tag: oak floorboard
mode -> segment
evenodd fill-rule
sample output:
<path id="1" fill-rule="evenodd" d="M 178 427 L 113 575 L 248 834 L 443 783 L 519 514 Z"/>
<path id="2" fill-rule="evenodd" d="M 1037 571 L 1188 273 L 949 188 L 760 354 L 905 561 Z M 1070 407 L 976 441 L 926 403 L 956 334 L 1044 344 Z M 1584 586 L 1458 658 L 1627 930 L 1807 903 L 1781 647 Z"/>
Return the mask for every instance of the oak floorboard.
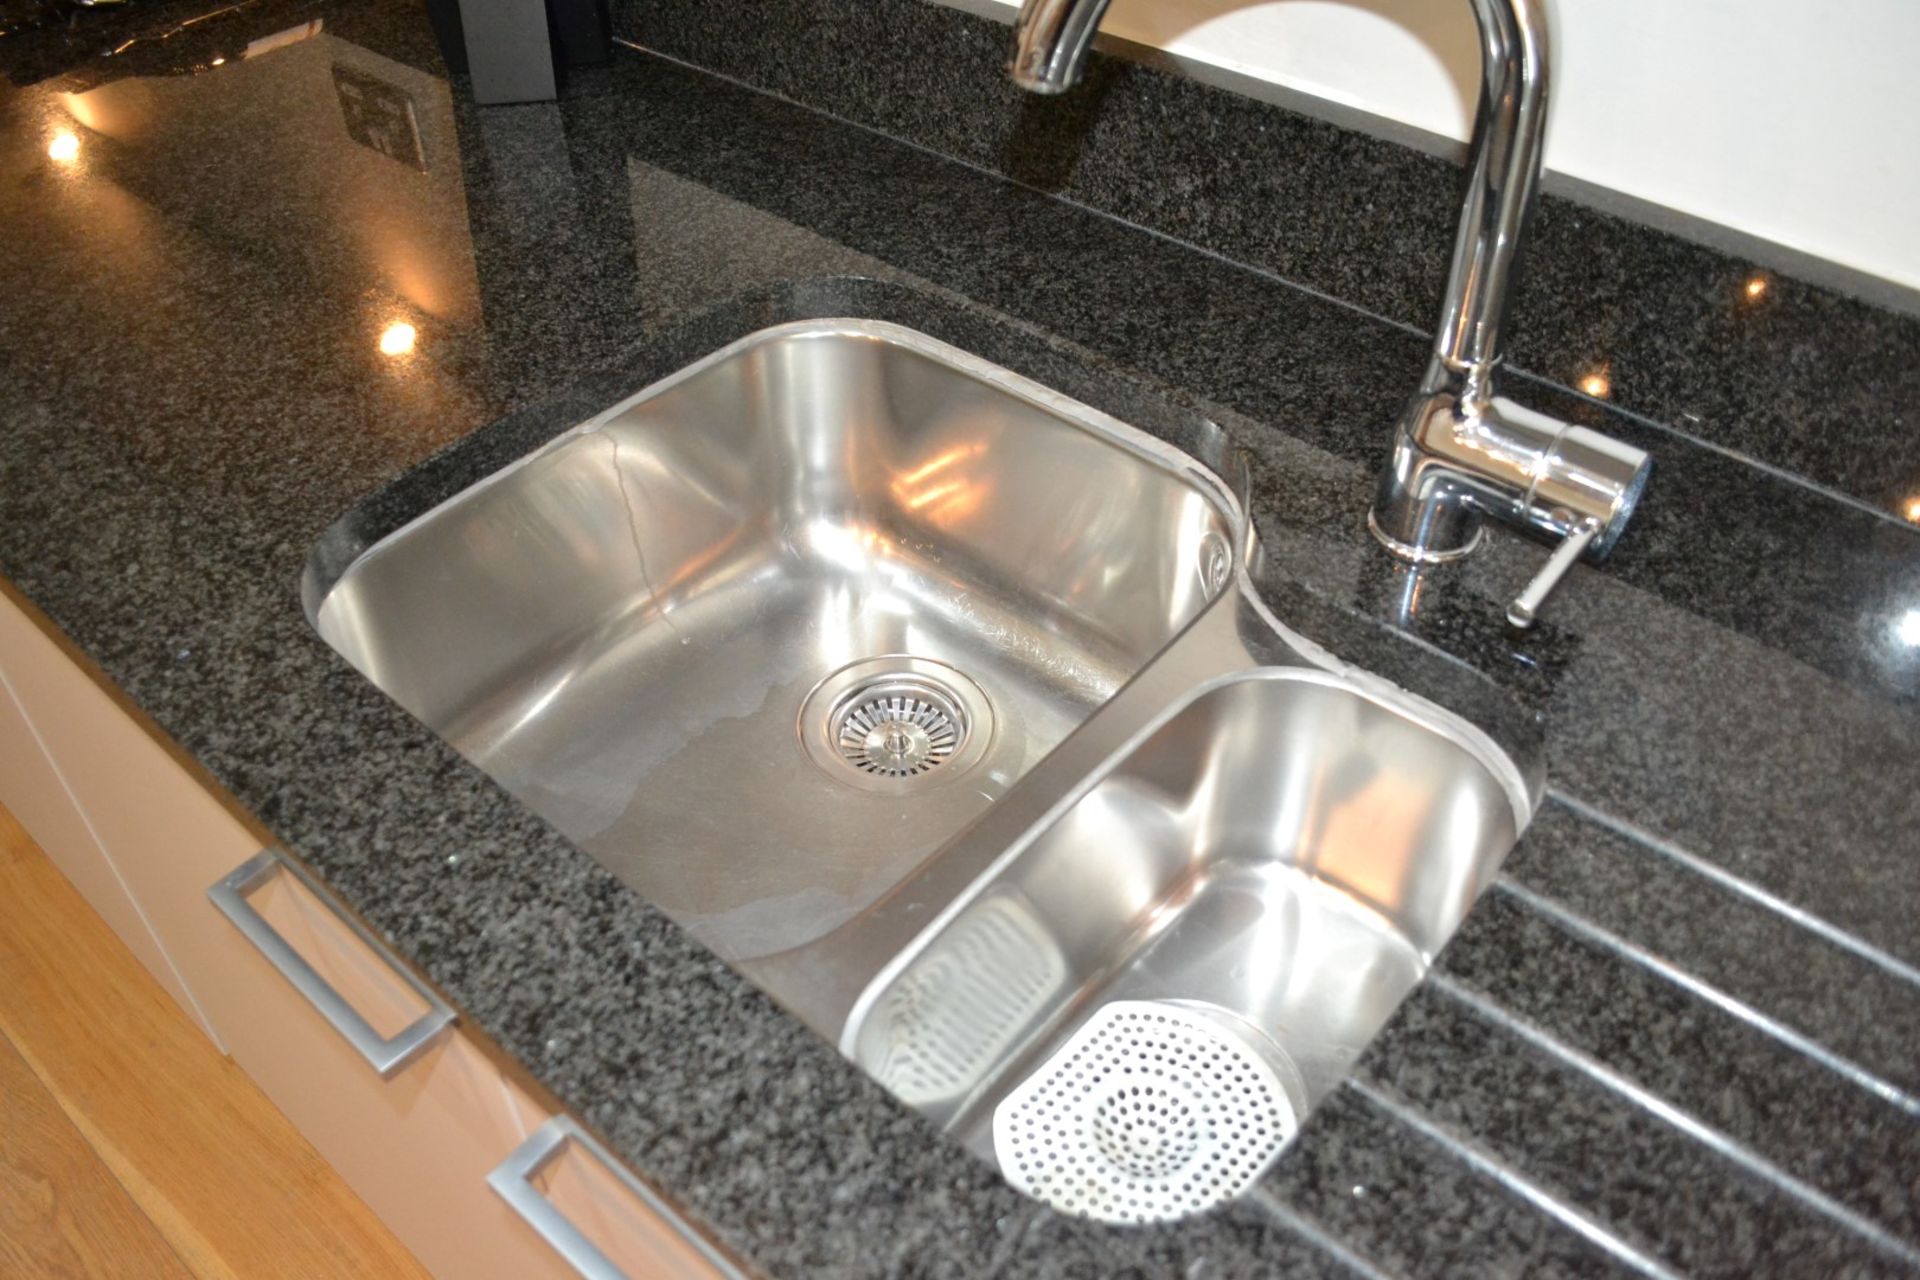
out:
<path id="1" fill-rule="evenodd" d="M 0 1036 L 0 1275 L 20 1280 L 193 1280 L 153 1223 L 137 1207 L 10 1043 Z"/>
<path id="2" fill-rule="evenodd" d="M 424 1269 L 257 1087 L 192 1024 L 4 808 L 0 808 L 0 1030 L 50 1098 L 191 1275 L 210 1280 L 429 1280 Z"/>

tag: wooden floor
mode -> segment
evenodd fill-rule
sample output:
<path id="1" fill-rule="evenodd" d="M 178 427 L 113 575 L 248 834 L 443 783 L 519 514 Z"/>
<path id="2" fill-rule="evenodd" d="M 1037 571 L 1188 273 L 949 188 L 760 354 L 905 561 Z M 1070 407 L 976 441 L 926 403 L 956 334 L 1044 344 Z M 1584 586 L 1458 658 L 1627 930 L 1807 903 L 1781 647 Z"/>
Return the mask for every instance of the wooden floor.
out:
<path id="1" fill-rule="evenodd" d="M 425 1280 L 426 1273 L 239 1068 L 223 1056 L 161 989 L 4 809 L 0 807 L 0 1275 L 10 1280 L 79 1277 L 226 1280 Z"/>

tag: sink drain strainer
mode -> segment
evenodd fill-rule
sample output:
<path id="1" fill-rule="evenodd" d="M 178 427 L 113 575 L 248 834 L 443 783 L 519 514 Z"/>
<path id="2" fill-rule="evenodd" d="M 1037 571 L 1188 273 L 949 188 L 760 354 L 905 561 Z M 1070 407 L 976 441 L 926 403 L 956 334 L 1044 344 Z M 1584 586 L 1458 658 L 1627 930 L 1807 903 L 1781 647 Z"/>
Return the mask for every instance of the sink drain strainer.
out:
<path id="1" fill-rule="evenodd" d="M 975 683 L 943 662 L 901 655 L 889 655 L 852 664 L 823 680 L 804 701 L 798 723 L 802 744 L 814 762 L 844 782 L 871 790 L 902 791 L 921 781 L 957 774 L 980 758 L 992 735 L 992 716 L 986 696 Z"/>
<path id="2" fill-rule="evenodd" d="M 1109 1222 L 1140 1223 L 1174 1219 L 1206 1209 L 1246 1190 L 1298 1126 L 1295 1108 L 1281 1074 L 1290 1064 L 1226 1012 L 1184 1002 L 1118 1001 L 1102 1007 L 1049 1061 L 998 1104 L 992 1121 L 995 1147 L 1003 1173 L 1015 1186 L 1065 1212 Z"/>
<path id="3" fill-rule="evenodd" d="M 961 711 L 944 690 L 927 680 L 903 677 L 860 688 L 834 712 L 831 730 L 843 760 L 860 771 L 885 777 L 904 778 L 928 772 L 950 759 L 966 727 Z"/>

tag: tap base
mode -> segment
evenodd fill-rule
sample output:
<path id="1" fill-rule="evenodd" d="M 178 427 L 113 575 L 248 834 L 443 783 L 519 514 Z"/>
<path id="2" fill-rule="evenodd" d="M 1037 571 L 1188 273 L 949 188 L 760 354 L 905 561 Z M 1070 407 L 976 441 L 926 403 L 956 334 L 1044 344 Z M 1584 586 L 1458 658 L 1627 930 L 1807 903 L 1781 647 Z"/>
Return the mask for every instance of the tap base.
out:
<path id="1" fill-rule="evenodd" d="M 1484 534 L 1484 527 L 1476 525 L 1464 543 L 1454 547 L 1436 548 L 1407 543 L 1386 532 L 1379 522 L 1375 510 L 1369 509 L 1367 516 L 1367 528 L 1386 549 L 1399 558 L 1416 564 L 1440 564 L 1459 560 L 1469 555 L 1479 547 Z"/>

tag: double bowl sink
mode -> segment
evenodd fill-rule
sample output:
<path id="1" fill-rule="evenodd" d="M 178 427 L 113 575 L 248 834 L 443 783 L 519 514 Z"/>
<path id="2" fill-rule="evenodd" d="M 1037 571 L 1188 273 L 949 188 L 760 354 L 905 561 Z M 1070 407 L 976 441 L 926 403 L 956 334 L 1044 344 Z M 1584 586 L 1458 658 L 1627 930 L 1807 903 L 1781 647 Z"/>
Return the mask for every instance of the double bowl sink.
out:
<path id="1" fill-rule="evenodd" d="M 1120 422 L 915 331 L 869 320 L 785 324 L 750 335 L 633 396 L 399 528 L 338 570 L 309 569 L 308 609 L 326 643 L 509 791 L 887 1086 L 1030 1192 L 1065 1210 L 1119 1222 L 1177 1218 L 1239 1193 L 1268 1164 L 1415 985 L 1531 817 L 1529 772 L 1472 722 L 1343 663 L 1286 630 L 1250 586 L 1251 531 L 1236 479 Z"/>

